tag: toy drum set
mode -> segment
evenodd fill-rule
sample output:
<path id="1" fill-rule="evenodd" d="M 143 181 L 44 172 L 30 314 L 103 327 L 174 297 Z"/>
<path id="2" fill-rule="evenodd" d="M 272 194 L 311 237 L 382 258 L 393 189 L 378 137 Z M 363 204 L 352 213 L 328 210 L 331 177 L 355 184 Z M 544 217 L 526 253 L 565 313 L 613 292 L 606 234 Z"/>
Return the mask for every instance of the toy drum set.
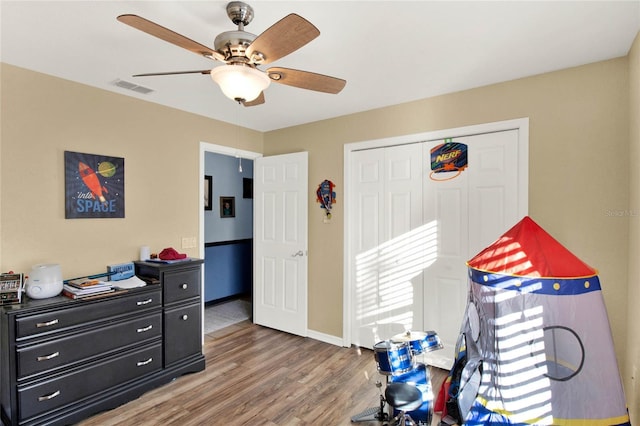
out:
<path id="1" fill-rule="evenodd" d="M 407 413 L 415 421 L 422 425 L 430 425 L 433 414 L 433 395 L 431 387 L 429 369 L 425 364 L 418 362 L 418 356 L 442 348 L 443 346 L 436 332 L 432 331 L 422 332 L 409 331 L 394 336 L 389 340 L 380 341 L 374 345 L 374 355 L 378 372 L 387 377 L 387 382 L 413 384 L 421 392 L 423 404 L 415 410 Z M 382 420 L 387 419 L 383 410 L 384 402 L 381 396 L 381 405 L 373 419 Z M 371 415 L 374 409 L 369 409 Z M 351 421 L 358 421 L 354 417 Z M 393 416 L 398 413 L 394 410 Z"/>
<path id="2" fill-rule="evenodd" d="M 374 354 L 379 373 L 392 376 L 403 374 L 413 370 L 416 366 L 418 355 L 436 350 L 442 348 L 443 346 L 438 336 L 434 331 L 422 332 L 416 332 L 408 331 L 405 333 L 397 335 L 391 339 L 379 342 L 374 345 Z"/>

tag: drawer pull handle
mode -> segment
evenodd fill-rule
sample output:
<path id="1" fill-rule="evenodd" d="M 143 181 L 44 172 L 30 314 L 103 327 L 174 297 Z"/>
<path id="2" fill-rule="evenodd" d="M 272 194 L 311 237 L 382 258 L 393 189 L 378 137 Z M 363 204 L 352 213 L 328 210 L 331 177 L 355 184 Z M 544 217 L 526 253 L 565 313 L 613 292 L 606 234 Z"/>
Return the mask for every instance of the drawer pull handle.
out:
<path id="1" fill-rule="evenodd" d="M 51 326 L 59 323 L 59 319 L 55 319 L 47 322 L 39 323 L 36 324 L 36 328 L 39 328 Z"/>
<path id="2" fill-rule="evenodd" d="M 60 395 L 60 390 L 58 390 L 48 395 L 46 395 L 38 397 L 38 401 L 40 402 L 50 400 Z"/>
<path id="3" fill-rule="evenodd" d="M 151 356 L 150 358 L 144 361 L 138 361 L 137 364 L 138 367 L 146 365 L 152 362 L 153 360 L 153 358 Z"/>
<path id="4" fill-rule="evenodd" d="M 185 314 L 181 316 L 181 318 L 184 322 L 185 321 L 188 319 L 188 315 L 186 314 Z"/>
<path id="5" fill-rule="evenodd" d="M 49 360 L 59 356 L 60 355 L 59 352 L 55 352 L 51 354 L 44 356 L 39 356 L 36 358 L 38 362 Z"/>
<path id="6" fill-rule="evenodd" d="M 184 290 L 187 289 L 188 286 L 187 283 L 184 283 L 180 285 L 180 288 Z"/>
<path id="7" fill-rule="evenodd" d="M 140 306 L 148 304 L 154 301 L 152 300 L 154 299 L 150 298 L 149 299 L 137 302 L 137 306 Z"/>
<path id="8" fill-rule="evenodd" d="M 153 327 L 153 325 L 148 325 L 148 326 L 140 328 L 137 329 L 137 333 L 142 333 L 151 330 Z"/>

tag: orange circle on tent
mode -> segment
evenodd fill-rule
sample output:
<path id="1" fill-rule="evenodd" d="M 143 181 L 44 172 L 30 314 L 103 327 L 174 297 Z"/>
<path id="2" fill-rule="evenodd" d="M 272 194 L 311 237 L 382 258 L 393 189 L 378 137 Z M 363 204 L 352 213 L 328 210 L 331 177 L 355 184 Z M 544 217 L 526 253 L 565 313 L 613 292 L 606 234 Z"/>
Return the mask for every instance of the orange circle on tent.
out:
<path id="1" fill-rule="evenodd" d="M 556 291 L 560 289 L 560 284 L 558 283 L 554 283 L 553 287 Z"/>

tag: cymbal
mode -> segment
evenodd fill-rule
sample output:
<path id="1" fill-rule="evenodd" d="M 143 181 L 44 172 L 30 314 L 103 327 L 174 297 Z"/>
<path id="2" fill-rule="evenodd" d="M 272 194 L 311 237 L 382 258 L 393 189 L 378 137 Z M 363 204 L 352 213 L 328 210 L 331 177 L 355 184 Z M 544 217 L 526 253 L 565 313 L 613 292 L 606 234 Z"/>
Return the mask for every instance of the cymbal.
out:
<path id="1" fill-rule="evenodd" d="M 408 342 L 422 339 L 430 335 L 424 332 L 416 331 L 407 331 L 407 332 L 395 335 L 391 339 L 392 341 L 401 342 Z"/>

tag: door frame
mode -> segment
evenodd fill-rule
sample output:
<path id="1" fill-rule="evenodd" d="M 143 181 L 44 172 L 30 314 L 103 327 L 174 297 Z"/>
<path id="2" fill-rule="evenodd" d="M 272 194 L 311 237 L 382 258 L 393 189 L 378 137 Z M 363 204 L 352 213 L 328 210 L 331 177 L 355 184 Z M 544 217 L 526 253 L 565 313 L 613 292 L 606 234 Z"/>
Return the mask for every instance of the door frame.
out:
<path id="1" fill-rule="evenodd" d="M 350 179 L 351 171 L 351 153 L 355 151 L 380 148 L 440 139 L 460 137 L 509 130 L 518 130 L 518 168 L 521 173 L 518 174 L 518 193 L 528 194 L 529 172 L 529 117 L 515 119 L 433 131 L 422 133 L 345 144 L 343 157 L 344 161 L 344 217 L 343 250 L 344 254 L 343 265 L 343 347 L 351 347 L 352 337 L 351 333 L 352 297 L 352 292 L 354 284 L 352 281 L 353 265 L 351 264 L 353 245 L 347 229 L 352 220 L 351 215 L 352 208 L 350 204 L 354 202 L 353 192 L 353 184 Z M 528 196 L 518 198 L 518 212 L 528 212 Z"/>
<path id="2" fill-rule="evenodd" d="M 204 259 L 205 255 L 204 226 L 204 188 L 205 162 L 205 156 L 207 152 L 252 160 L 263 156 L 263 154 L 257 152 L 242 150 L 230 147 L 201 141 L 199 145 L 199 171 L 198 175 L 199 199 L 199 213 L 198 236 L 199 246 L 198 248 L 199 258 Z M 201 268 L 201 294 L 204 295 L 205 288 L 204 273 L 204 268 Z M 204 318 L 204 310 L 205 306 L 204 297 L 201 297 L 201 318 Z M 204 321 L 201 321 L 201 335 L 202 343 L 204 343 Z"/>

